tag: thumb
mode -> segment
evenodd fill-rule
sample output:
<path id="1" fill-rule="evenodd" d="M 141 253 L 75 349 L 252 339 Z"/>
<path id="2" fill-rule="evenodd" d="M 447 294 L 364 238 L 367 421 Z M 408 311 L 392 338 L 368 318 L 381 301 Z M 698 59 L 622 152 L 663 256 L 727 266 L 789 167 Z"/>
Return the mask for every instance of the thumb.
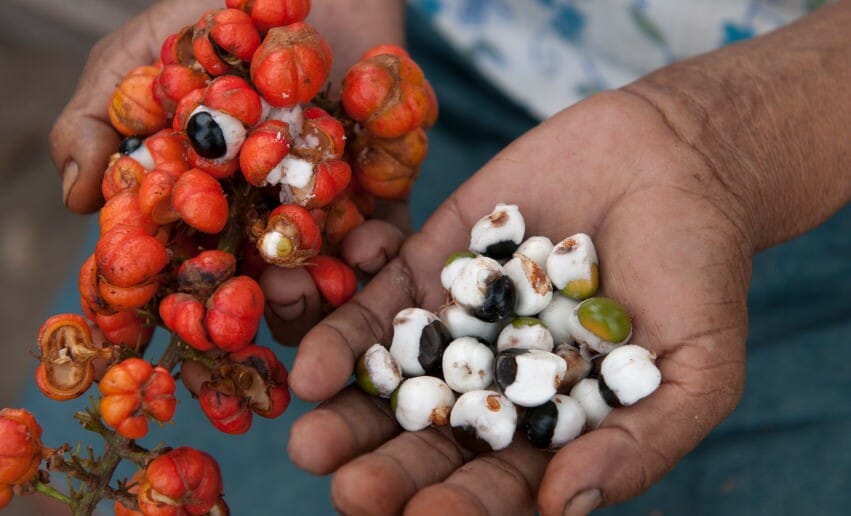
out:
<path id="1" fill-rule="evenodd" d="M 71 211 L 82 213 L 94 212 L 102 203 L 100 184 L 111 154 L 117 151 L 121 137 L 111 126 L 108 115 L 108 104 L 114 90 L 126 73 L 138 66 L 151 64 L 157 58 L 164 39 L 184 26 L 195 22 L 204 10 L 211 7 L 212 2 L 207 0 L 178 0 L 157 4 L 133 18 L 115 32 L 102 39 L 93 47 L 74 94 L 55 122 L 49 136 L 49 152 L 62 179 L 63 201 Z"/>

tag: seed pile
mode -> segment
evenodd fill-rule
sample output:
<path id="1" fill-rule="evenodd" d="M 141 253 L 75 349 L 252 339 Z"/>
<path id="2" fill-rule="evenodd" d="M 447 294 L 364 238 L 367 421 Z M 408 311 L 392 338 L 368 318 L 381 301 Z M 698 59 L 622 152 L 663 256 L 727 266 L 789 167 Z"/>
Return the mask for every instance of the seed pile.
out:
<path id="1" fill-rule="evenodd" d="M 422 308 L 405 308 L 393 320 L 393 338 L 388 348 L 377 342 L 357 361 L 356 382 L 366 392 L 389 399 L 398 423 L 409 432 L 449 424 L 458 443 L 473 451 L 501 450 L 509 445 L 519 429 L 535 447 L 557 449 L 586 431 L 597 428 L 613 408 L 630 405 L 653 393 L 662 380 L 652 351 L 629 343 L 633 328 L 630 315 L 616 300 L 596 296 L 599 286 L 599 261 L 591 237 L 580 232 L 555 243 L 545 236 L 525 237 L 525 220 L 516 205 L 498 204 L 491 213 L 481 218 L 472 228 L 469 249 L 449 256 L 439 276 L 449 301 L 436 314 Z"/>

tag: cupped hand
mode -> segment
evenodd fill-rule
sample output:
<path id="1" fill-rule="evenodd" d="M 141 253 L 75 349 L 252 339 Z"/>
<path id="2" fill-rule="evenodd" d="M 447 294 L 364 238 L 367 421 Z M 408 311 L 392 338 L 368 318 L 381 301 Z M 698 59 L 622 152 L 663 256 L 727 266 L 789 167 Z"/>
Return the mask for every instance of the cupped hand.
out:
<path id="1" fill-rule="evenodd" d="M 92 49 L 73 96 L 55 122 L 49 138 L 51 156 L 62 180 L 63 203 L 73 212 L 89 214 L 102 206 L 101 181 L 110 156 L 117 151 L 121 137 L 110 124 L 107 107 L 114 89 L 128 71 L 138 66 L 149 64 L 159 58 L 161 45 L 167 36 L 197 21 L 206 10 L 225 7 L 225 0 L 170 0 L 158 2 L 97 43 Z M 401 44 L 403 39 L 403 7 L 400 1 L 389 3 L 384 0 L 338 0 L 334 2 L 314 2 L 308 20 L 328 41 L 334 53 L 334 63 L 329 79 L 330 84 L 338 85 L 346 70 L 370 47 L 383 43 Z M 308 274 L 303 269 L 269 269 L 260 282 L 269 301 L 266 312 L 268 322 L 278 340 L 294 344 L 322 315 L 320 296 Z M 406 204 L 388 203 L 380 206 L 376 217 L 348 235 L 342 246 L 343 258 L 359 272 L 367 276 L 375 272 L 396 254 L 410 225 Z"/>
<path id="2" fill-rule="evenodd" d="M 316 474 L 334 473 L 331 497 L 337 509 L 346 514 L 434 513 L 477 514 L 561 513 L 578 514 L 640 494 L 667 472 L 736 406 L 742 392 L 745 372 L 746 304 L 752 253 L 746 225 L 732 196 L 702 155 L 680 139 L 661 113 L 636 94 L 620 91 L 598 95 L 567 110 L 534 129 L 505 149 L 442 204 L 420 231 L 405 242 L 398 255 L 355 298 L 322 321 L 302 341 L 290 378 L 291 389 L 302 399 L 325 402 L 295 423 L 288 450 L 296 465 Z M 545 235 L 555 242 L 580 231 L 592 235 L 600 258 L 601 294 L 619 300 L 633 315 L 634 342 L 655 351 L 663 380 L 657 392 L 633 406 L 614 410 L 598 429 L 583 435 L 554 454 L 534 449 L 520 437 L 506 450 L 476 456 L 462 449 L 444 428 L 402 433 L 386 402 L 349 386 L 355 360 L 374 342 L 390 343 L 393 315 L 411 305 L 436 310 L 445 299 L 438 275 L 447 256 L 468 246 L 470 226 L 499 202 L 518 204 L 526 222 L 526 235 Z"/>

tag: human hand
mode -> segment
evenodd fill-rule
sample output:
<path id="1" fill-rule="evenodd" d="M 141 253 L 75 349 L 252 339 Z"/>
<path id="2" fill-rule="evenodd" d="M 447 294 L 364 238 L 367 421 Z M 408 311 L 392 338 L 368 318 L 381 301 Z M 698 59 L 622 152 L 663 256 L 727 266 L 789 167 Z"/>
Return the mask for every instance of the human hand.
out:
<path id="1" fill-rule="evenodd" d="M 97 43 L 91 52 L 74 94 L 56 121 L 49 138 L 51 156 L 62 178 L 63 202 L 72 212 L 85 213 L 97 210 L 102 204 L 101 181 L 110 156 L 115 153 L 122 137 L 111 126 L 107 112 L 108 103 L 115 87 L 130 69 L 154 62 L 159 57 L 162 41 L 181 28 L 196 22 L 206 10 L 225 7 L 225 0 L 172 0 L 158 2 Z M 308 21 L 327 39 L 334 53 L 334 63 L 329 78 L 330 85 L 338 85 L 345 72 L 368 48 L 381 43 L 401 44 L 403 39 L 403 3 L 383 0 L 336 0 L 313 3 Z M 320 295 L 305 270 L 269 268 L 260 281 L 268 300 L 266 315 L 274 335 L 295 343 L 321 316 Z M 380 201 L 376 217 L 350 233 L 342 244 L 342 258 L 358 271 L 368 275 L 375 272 L 395 254 L 410 225 L 406 204 Z"/>
<path id="2" fill-rule="evenodd" d="M 297 465 L 318 475 L 335 471 L 331 495 L 336 508 L 346 514 L 435 513 L 517 514 L 533 512 L 536 506 L 545 514 L 586 513 L 600 503 L 610 505 L 641 493 L 668 471 L 734 408 L 743 390 L 746 332 L 746 301 L 753 245 L 736 199 L 699 153 L 682 141 L 656 109 L 636 95 L 620 92 L 602 94 L 567 110 L 526 134 L 497 156 L 443 204 L 420 231 L 404 244 L 398 256 L 349 302 L 319 324 L 303 339 L 289 380 L 298 397 L 325 403 L 296 422 L 290 435 L 289 454 Z M 585 434 L 554 454 L 534 449 L 522 438 L 503 451 L 474 456 L 457 445 L 445 427 L 402 433 L 386 402 L 348 386 L 357 357 L 375 342 L 390 342 L 394 314 L 411 305 L 436 310 L 444 300 L 439 274 L 447 255 L 468 248 L 470 226 L 499 202 L 518 204 L 526 222 L 526 235 L 545 235 L 556 241 L 580 231 L 592 235 L 601 261 L 601 293 L 620 301 L 634 317 L 633 342 L 654 350 L 664 380 L 657 392 L 637 405 L 612 411 L 599 429 Z"/>

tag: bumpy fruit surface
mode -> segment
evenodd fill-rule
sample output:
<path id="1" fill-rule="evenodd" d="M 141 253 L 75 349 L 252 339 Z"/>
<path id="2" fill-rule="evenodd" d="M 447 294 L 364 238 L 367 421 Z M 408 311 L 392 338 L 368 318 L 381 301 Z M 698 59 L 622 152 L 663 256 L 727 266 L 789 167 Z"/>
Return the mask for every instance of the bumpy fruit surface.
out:
<path id="1" fill-rule="evenodd" d="M 403 50 L 397 51 L 388 50 L 394 47 L 382 46 L 382 53 L 368 51 L 366 56 L 349 70 L 343 80 L 342 103 L 347 115 L 381 138 L 395 138 L 421 127 L 430 117 L 430 112 L 432 108 L 431 93 L 421 69 Z"/>
<path id="2" fill-rule="evenodd" d="M 141 511 L 145 514 L 201 515 L 209 512 L 218 502 L 222 492 L 222 481 L 219 467 L 216 461 L 208 454 L 188 447 L 179 447 L 156 458 L 147 465 L 139 487 L 138 500 Z"/>
<path id="3" fill-rule="evenodd" d="M 156 78 L 159 74 L 159 68 L 152 66 L 143 66 L 134 69 L 126 75 L 114 92 L 109 104 L 108 112 L 111 123 L 116 130 L 125 136 L 138 135 L 148 135 L 166 127 L 168 122 L 168 117 L 153 96 L 153 85 Z"/>
<path id="4" fill-rule="evenodd" d="M 31 480 L 37 472 L 45 451 L 41 442 L 42 429 L 32 414 L 24 409 L 17 409 L 5 408 L 0 411 L 0 510 L 12 499 L 12 486 L 25 484 Z"/>
<path id="5" fill-rule="evenodd" d="M 309 102 L 322 88 L 329 74 L 332 63 L 332 53 L 327 43 L 314 28 L 302 22 L 270 29 L 251 62 L 251 80 L 266 101 L 275 107 L 290 107 L 300 103 Z"/>
<path id="6" fill-rule="evenodd" d="M 166 422 L 172 419 L 176 407 L 175 390 L 175 383 L 169 372 L 161 367 L 154 367 L 143 359 L 129 358 L 111 367 L 102 378 L 98 385 L 103 397 L 100 403 L 100 411 L 104 421 L 122 435 L 131 439 L 143 438 L 148 432 L 147 417 L 149 416 L 160 422 Z"/>
<path id="7" fill-rule="evenodd" d="M 403 200 L 407 197 L 419 172 L 420 166 L 424 160 L 428 149 L 428 141 L 425 133 L 420 127 L 397 138 L 380 138 L 368 131 L 362 131 L 353 142 L 350 156 L 353 172 L 360 186 L 376 197 L 393 200 Z"/>

